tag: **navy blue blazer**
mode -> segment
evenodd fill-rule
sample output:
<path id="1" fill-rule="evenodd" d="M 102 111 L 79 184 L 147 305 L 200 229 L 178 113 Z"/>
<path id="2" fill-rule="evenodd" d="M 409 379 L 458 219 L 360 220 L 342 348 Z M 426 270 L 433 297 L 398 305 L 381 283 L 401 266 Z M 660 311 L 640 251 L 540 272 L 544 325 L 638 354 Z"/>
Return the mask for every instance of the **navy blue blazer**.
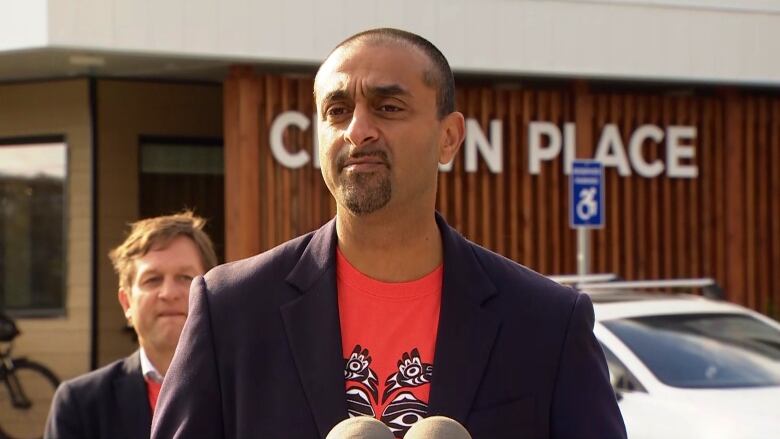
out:
<path id="1" fill-rule="evenodd" d="M 190 313 L 170 369 L 166 375 L 152 427 L 152 438 L 323 438 L 335 424 L 347 417 L 344 372 L 337 299 L 335 260 L 337 241 L 334 220 L 320 229 L 251 258 L 220 266 L 192 282 Z M 450 416 L 465 425 L 475 439 L 530 438 L 626 438 L 625 428 L 610 384 L 604 355 L 593 334 L 594 314 L 589 298 L 466 240 L 437 215 L 444 251 L 443 290 L 428 414 Z"/>
<path id="2" fill-rule="evenodd" d="M 50 439 L 144 439 L 149 437 L 152 415 L 145 383 L 141 370 L 140 355 L 137 351 L 130 356 L 91 372 L 60 384 L 55 394 L 43 438 Z"/>

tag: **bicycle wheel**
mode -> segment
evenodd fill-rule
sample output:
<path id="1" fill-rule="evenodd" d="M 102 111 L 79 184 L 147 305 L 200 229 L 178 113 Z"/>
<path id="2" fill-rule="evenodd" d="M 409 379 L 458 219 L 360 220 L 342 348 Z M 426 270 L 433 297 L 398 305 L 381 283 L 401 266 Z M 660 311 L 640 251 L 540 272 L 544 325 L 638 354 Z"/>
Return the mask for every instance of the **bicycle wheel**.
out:
<path id="1" fill-rule="evenodd" d="M 16 378 L 24 394 L 31 403 L 28 408 L 19 408 L 14 406 L 12 401 L 8 382 L 0 384 L 0 439 L 30 439 L 42 437 L 46 421 L 53 397 L 59 381 L 55 374 L 41 364 L 23 359 L 15 359 L 13 374 Z M 6 379 L 13 379 L 13 377 L 6 377 Z"/>

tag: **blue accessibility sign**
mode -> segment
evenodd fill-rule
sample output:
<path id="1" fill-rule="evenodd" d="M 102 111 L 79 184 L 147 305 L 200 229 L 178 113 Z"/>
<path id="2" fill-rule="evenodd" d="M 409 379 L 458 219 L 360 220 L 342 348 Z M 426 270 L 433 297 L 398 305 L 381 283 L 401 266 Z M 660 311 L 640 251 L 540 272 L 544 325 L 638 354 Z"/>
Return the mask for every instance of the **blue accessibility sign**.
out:
<path id="1" fill-rule="evenodd" d="M 570 224 L 572 228 L 604 228 L 605 212 L 604 198 L 605 186 L 603 165 L 599 161 L 591 160 L 573 160 L 572 165 L 572 171 L 570 175 Z"/>

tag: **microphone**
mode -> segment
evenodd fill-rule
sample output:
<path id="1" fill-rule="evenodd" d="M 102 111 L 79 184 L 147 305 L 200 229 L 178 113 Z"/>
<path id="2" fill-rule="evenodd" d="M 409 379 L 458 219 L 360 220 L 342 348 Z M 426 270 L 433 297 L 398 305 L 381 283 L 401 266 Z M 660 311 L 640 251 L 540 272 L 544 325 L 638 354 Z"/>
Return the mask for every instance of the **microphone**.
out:
<path id="1" fill-rule="evenodd" d="M 414 423 L 404 437 L 404 439 L 473 439 L 468 432 L 463 426 L 453 419 L 443 416 L 432 416 L 427 418 L 421 419 Z"/>
<path id="2" fill-rule="evenodd" d="M 358 416 L 351 418 L 345 419 L 334 426 L 325 438 L 328 439 L 395 439 L 393 434 L 387 426 L 382 422 L 372 417 L 366 416 Z"/>

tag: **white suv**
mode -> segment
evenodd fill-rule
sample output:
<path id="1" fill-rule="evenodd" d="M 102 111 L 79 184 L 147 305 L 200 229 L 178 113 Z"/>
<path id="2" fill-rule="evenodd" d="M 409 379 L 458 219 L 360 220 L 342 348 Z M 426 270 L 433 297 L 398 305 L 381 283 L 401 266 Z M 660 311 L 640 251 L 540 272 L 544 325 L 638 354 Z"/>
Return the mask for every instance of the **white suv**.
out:
<path id="1" fill-rule="evenodd" d="M 664 294 L 651 291 L 676 286 L 704 286 L 712 280 L 679 281 L 578 283 L 577 288 L 589 294 L 594 304 L 596 321 L 594 333 L 602 345 L 608 362 L 610 375 L 626 425 L 629 439 L 705 438 L 709 439 L 780 438 L 780 323 L 738 305 L 688 294 Z"/>

